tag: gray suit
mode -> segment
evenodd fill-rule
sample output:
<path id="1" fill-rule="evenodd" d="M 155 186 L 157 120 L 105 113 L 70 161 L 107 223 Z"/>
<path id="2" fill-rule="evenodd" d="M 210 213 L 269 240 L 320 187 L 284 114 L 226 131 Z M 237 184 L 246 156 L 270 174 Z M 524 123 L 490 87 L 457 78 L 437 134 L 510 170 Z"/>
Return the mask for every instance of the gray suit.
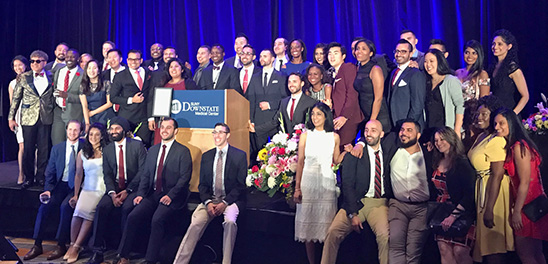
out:
<path id="1" fill-rule="evenodd" d="M 76 73 L 68 86 L 65 111 L 55 103 L 51 138 L 52 136 L 52 144 L 55 145 L 66 140 L 66 125 L 69 121 L 74 119 L 82 121 L 83 119 L 83 111 L 79 96 L 80 92 L 80 86 L 84 72 L 79 66 L 76 66 Z M 64 82 L 65 76 L 58 76 L 62 68 L 54 72 L 54 85 Z"/>

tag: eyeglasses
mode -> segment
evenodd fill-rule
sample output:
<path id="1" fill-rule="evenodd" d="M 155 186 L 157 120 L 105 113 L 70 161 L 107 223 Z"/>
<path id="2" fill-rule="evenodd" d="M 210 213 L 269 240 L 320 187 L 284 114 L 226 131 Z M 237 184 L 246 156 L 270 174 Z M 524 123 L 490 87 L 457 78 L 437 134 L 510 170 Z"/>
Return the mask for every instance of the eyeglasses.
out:
<path id="1" fill-rule="evenodd" d="M 141 58 L 127 58 L 128 61 L 137 62 L 141 60 Z"/>
<path id="2" fill-rule="evenodd" d="M 38 63 L 38 64 L 42 62 L 46 62 L 46 60 L 30 60 L 28 61 L 32 64 L 33 63 Z"/>
<path id="3" fill-rule="evenodd" d="M 394 50 L 393 53 L 396 54 L 400 53 L 401 54 L 406 54 L 410 51 L 404 50 Z"/>
<path id="4" fill-rule="evenodd" d="M 241 51 L 240 56 L 244 56 L 244 55 L 248 56 L 252 56 L 254 54 L 250 52 L 242 52 Z"/>
<path id="5" fill-rule="evenodd" d="M 214 135 L 221 134 L 225 134 L 229 132 L 223 131 L 214 131 L 216 130 L 212 131 L 212 134 Z"/>

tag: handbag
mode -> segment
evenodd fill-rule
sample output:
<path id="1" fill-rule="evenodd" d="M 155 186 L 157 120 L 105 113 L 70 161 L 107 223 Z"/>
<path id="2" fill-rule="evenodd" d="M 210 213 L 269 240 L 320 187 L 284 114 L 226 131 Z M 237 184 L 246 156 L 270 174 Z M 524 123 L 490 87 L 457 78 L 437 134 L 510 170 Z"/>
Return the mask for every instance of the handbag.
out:
<path id="1" fill-rule="evenodd" d="M 437 235 L 452 237 L 464 237 L 468 232 L 470 228 L 474 221 L 474 213 L 465 211 L 460 211 L 460 213 L 452 224 L 447 231 L 444 231 L 441 223 L 454 211 L 456 206 L 452 204 L 448 203 L 441 203 L 435 211 L 432 216 L 429 222 L 429 226 L 432 231 Z"/>
<path id="2" fill-rule="evenodd" d="M 535 222 L 542 218 L 543 217 L 548 213 L 548 197 L 544 194 L 542 194 L 524 206 L 523 206 L 522 210 L 525 215 L 532 221 Z"/>

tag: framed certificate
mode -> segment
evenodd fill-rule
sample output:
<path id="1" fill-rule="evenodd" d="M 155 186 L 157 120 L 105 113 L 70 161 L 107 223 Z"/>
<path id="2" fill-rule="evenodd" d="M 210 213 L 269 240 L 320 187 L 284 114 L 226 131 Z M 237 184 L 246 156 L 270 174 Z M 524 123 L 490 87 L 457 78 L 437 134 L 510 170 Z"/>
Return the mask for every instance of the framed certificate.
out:
<path id="1" fill-rule="evenodd" d="M 173 94 L 173 88 L 161 87 L 155 87 L 153 95 L 152 116 L 157 117 L 169 117 L 171 113 L 172 100 Z"/>

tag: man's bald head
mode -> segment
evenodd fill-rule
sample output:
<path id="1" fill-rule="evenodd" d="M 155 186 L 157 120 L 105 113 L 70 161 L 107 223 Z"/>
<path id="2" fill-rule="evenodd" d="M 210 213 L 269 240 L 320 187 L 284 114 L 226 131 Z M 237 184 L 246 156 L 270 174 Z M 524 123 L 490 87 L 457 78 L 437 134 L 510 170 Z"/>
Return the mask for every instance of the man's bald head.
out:
<path id="1" fill-rule="evenodd" d="M 366 123 L 364 130 L 364 137 L 367 144 L 375 149 L 377 149 L 380 144 L 380 140 L 384 135 L 384 133 L 382 125 L 378 120 L 371 120 Z"/>

